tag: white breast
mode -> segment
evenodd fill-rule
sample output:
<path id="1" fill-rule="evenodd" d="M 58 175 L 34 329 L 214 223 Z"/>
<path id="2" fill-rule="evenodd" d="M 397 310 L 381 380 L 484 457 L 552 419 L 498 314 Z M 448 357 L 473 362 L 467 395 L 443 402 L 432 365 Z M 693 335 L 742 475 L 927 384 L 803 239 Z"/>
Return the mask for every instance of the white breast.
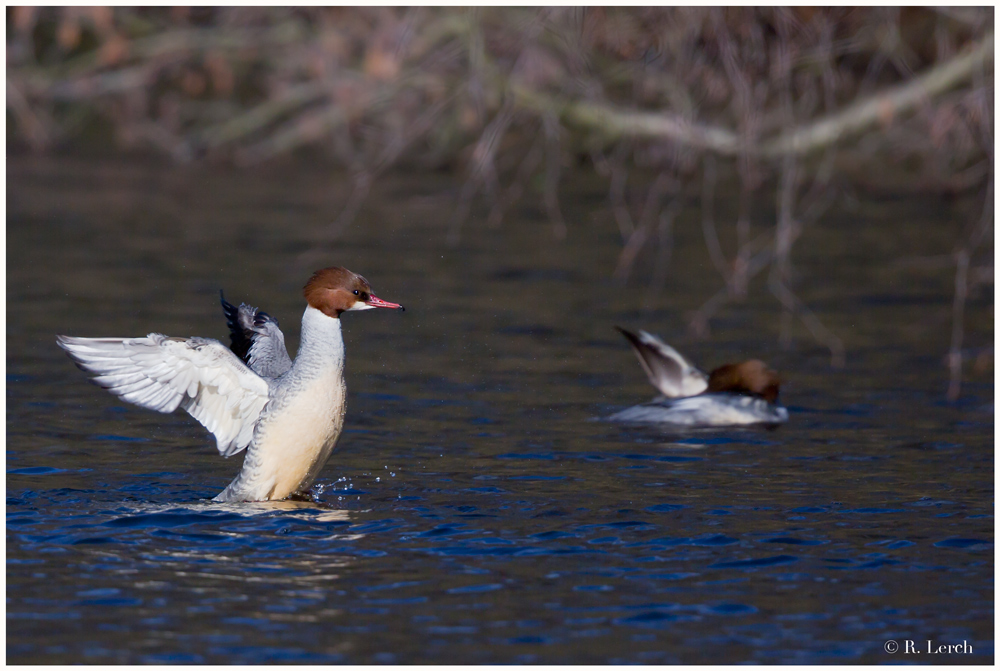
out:
<path id="1" fill-rule="evenodd" d="M 335 380 L 326 375 L 306 383 L 276 412 L 266 418 L 255 440 L 253 465 L 262 482 L 269 484 L 267 498 L 278 499 L 309 487 L 327 460 L 343 427 L 346 405 L 346 391 L 342 376 L 337 375 Z"/>
<path id="2" fill-rule="evenodd" d="M 763 399 L 742 395 L 720 393 L 701 395 L 677 399 L 664 399 L 632 407 L 610 416 L 609 420 L 613 421 L 668 424 L 691 427 L 730 426 L 761 424 L 780 424 L 788 421 L 788 412 L 786 408 L 769 403 Z"/>

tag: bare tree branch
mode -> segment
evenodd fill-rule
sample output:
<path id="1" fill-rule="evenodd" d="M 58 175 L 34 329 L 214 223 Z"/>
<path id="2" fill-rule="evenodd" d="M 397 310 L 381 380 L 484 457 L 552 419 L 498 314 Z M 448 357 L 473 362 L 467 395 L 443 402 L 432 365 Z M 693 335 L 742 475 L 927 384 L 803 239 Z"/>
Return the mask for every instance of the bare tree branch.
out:
<path id="1" fill-rule="evenodd" d="M 608 138 L 635 137 L 665 139 L 726 156 L 748 153 L 773 158 L 790 154 L 799 156 L 809 154 L 899 115 L 910 112 L 923 101 L 935 97 L 970 78 L 978 67 L 993 64 L 993 33 L 989 32 L 984 38 L 961 54 L 904 83 L 854 102 L 839 111 L 831 113 L 819 119 L 780 133 L 777 137 L 750 144 L 730 129 L 691 121 L 675 115 L 619 109 L 609 104 L 577 100 L 564 100 L 515 84 L 511 86 L 519 105 L 541 112 L 555 111 L 567 123 L 584 127 Z"/>

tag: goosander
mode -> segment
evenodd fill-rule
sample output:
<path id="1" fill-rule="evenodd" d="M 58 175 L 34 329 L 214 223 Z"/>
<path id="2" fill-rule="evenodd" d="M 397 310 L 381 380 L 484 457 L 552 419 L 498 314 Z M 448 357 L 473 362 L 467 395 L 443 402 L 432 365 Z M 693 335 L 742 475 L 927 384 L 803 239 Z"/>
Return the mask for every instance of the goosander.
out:
<path id="1" fill-rule="evenodd" d="M 650 402 L 632 407 L 608 417 L 612 421 L 671 424 L 689 427 L 704 427 L 761 424 L 774 425 L 787 422 L 788 410 L 776 404 L 780 382 L 778 375 L 761 361 L 753 360 L 720 366 L 707 375 L 692 365 L 678 352 L 654 335 L 644 331 L 636 333 L 617 327 L 630 343 L 650 381 L 663 395 Z"/>
<path id="2" fill-rule="evenodd" d="M 231 349 L 213 338 L 178 338 L 152 333 L 140 338 L 90 338 L 57 336 L 57 342 L 83 371 L 97 376 L 92 381 L 124 400 L 149 409 L 167 413 L 182 407 L 215 436 L 219 452 L 226 458 L 247 449 L 240 474 L 213 500 L 220 502 L 279 500 L 308 489 L 326 462 L 343 428 L 346 406 L 346 388 L 343 374 L 345 355 L 340 316 L 343 312 L 379 308 L 405 309 L 401 305 L 376 298 L 366 278 L 339 266 L 316 270 L 302 291 L 308 304 L 302 317 L 301 342 L 295 361 L 290 360 L 276 319 L 244 303 L 237 309 L 220 296 L 231 332 Z"/>

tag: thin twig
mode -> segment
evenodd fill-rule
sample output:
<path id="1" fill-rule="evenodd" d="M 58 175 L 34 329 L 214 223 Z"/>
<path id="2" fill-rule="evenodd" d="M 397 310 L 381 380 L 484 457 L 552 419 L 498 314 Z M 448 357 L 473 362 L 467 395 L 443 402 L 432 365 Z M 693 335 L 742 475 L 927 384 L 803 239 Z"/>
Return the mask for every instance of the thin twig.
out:
<path id="1" fill-rule="evenodd" d="M 627 241 L 635 229 L 626 201 L 625 192 L 628 175 L 628 169 L 625 164 L 625 156 L 629 146 L 625 141 L 617 145 L 608 166 L 610 174 L 609 199 L 623 242 Z"/>
<path id="2" fill-rule="evenodd" d="M 663 192 L 673 181 L 672 177 L 666 172 L 661 172 L 648 190 L 646 202 L 638 225 L 629 237 L 620 255 L 613 277 L 620 284 L 625 284 L 635 261 L 651 234 L 654 221 L 659 210 L 659 205 Z"/>
<path id="3" fill-rule="evenodd" d="M 462 225 L 468 216 L 473 198 L 480 187 L 490 184 L 498 184 L 495 167 L 494 158 L 500 140 L 513 119 L 515 109 L 512 99 L 508 99 L 483 131 L 473 151 L 472 160 L 472 168 L 468 177 L 463 185 L 447 238 L 448 243 L 453 245 L 458 243 Z M 494 192 L 494 201 L 499 198 L 499 194 Z"/>
<path id="4" fill-rule="evenodd" d="M 503 199 L 503 210 L 507 210 L 519 201 L 524 192 L 526 184 L 544 157 L 544 149 L 540 143 L 531 143 L 523 159 L 519 164 L 511 183 L 508 187 Z"/>
<path id="5" fill-rule="evenodd" d="M 7 94 L 7 106 L 12 109 L 23 132 L 32 149 L 39 150 L 47 146 L 51 138 L 51 134 L 42 118 L 41 113 L 29 104 L 13 77 L 8 75 L 6 88 Z"/>
<path id="6" fill-rule="evenodd" d="M 673 223 L 683 206 L 683 196 L 676 195 L 660 213 L 657 230 L 658 238 L 658 248 L 654 268 L 647 291 L 645 301 L 648 306 L 653 300 L 662 290 L 666 282 L 667 272 L 673 249 Z"/>
<path id="7" fill-rule="evenodd" d="M 809 308 L 784 284 L 772 273 L 769 283 L 770 289 L 786 309 L 789 314 L 796 314 L 814 337 L 818 341 L 827 347 L 831 354 L 831 366 L 835 368 L 843 368 L 846 362 L 845 349 L 842 340 L 827 329 Z"/>
<path id="8" fill-rule="evenodd" d="M 961 390 L 963 357 L 962 348 L 964 337 L 964 311 L 970 286 L 970 262 L 972 254 L 979 245 L 987 236 L 992 234 L 992 224 L 994 180 L 992 174 L 984 196 L 982 212 L 969 233 L 965 242 L 953 255 L 956 267 L 955 274 L 955 284 L 952 309 L 952 321 L 951 342 L 947 358 L 949 373 L 949 383 L 946 395 L 949 400 L 954 401 L 958 399 Z"/>
<path id="9" fill-rule="evenodd" d="M 207 128 L 201 133 L 205 146 L 211 150 L 233 142 L 262 129 L 282 116 L 314 102 L 328 94 L 328 87 L 319 82 L 308 82 L 291 87 L 276 98 L 268 100 L 253 108 L 226 121 Z"/>
<path id="10" fill-rule="evenodd" d="M 704 238 L 710 257 L 716 269 L 722 276 L 728 286 L 731 281 L 731 273 L 722 250 L 715 224 L 714 217 L 715 189 L 717 176 L 716 171 L 716 161 L 713 155 L 706 155 L 704 161 L 702 187 L 702 229 Z"/>
<path id="11" fill-rule="evenodd" d="M 409 144 L 426 134 L 443 111 L 450 100 L 442 100 L 428 109 L 404 131 L 396 132 L 380 153 L 371 167 L 364 167 L 356 170 L 354 177 L 354 185 L 351 195 L 340 214 L 331 226 L 329 235 L 332 240 L 338 238 L 353 221 L 370 192 L 373 181 L 393 165 L 403 153 Z"/>
<path id="12" fill-rule="evenodd" d="M 562 151 L 560 136 L 560 127 L 554 114 L 544 114 L 543 119 L 543 124 L 546 140 L 546 164 L 544 202 L 549 217 L 552 223 L 554 237 L 558 240 L 566 239 L 567 228 L 559 206 L 558 188 L 561 169 Z"/>
<path id="13" fill-rule="evenodd" d="M 949 371 L 949 383 L 946 396 L 952 402 L 958 399 L 961 388 L 963 356 L 961 350 L 964 334 L 964 308 L 968 292 L 969 252 L 963 248 L 955 256 L 956 269 L 955 278 L 955 287 L 952 310 L 952 323 L 951 342 L 947 359 Z"/>
<path id="14" fill-rule="evenodd" d="M 775 261 L 771 271 L 771 277 L 776 286 L 785 288 L 790 280 L 791 263 L 790 256 L 792 245 L 799 232 L 793 214 L 797 175 L 796 157 L 789 155 L 784 158 L 779 184 L 777 208 L 778 216 L 775 237 Z M 779 340 L 783 346 L 788 347 L 791 343 L 790 325 L 794 304 L 786 300 L 781 300 L 783 308 Z"/>
<path id="15" fill-rule="evenodd" d="M 688 328 L 695 335 L 699 337 L 707 337 L 710 331 L 710 320 L 717 310 L 723 305 L 734 298 L 728 284 L 719 290 L 696 310 L 689 319 Z M 772 263 L 774 256 L 773 232 L 767 231 L 759 236 L 750 246 L 761 249 L 752 255 L 748 264 L 747 275 L 749 281 Z"/>
<path id="16" fill-rule="evenodd" d="M 781 338 L 783 343 L 790 343 L 789 323 L 793 314 L 798 316 L 814 337 L 821 343 L 828 347 L 831 353 L 831 367 L 840 368 L 845 365 L 845 351 L 843 343 L 838 337 L 826 328 L 818 318 L 795 294 L 788 286 L 791 267 L 790 253 L 792 243 L 799 233 L 800 227 L 793 214 L 795 189 L 797 178 L 797 170 L 795 158 L 790 155 L 785 158 L 779 189 L 778 216 L 778 224 L 775 235 L 775 260 L 772 266 L 768 284 L 772 293 L 779 301 L 783 307 Z"/>

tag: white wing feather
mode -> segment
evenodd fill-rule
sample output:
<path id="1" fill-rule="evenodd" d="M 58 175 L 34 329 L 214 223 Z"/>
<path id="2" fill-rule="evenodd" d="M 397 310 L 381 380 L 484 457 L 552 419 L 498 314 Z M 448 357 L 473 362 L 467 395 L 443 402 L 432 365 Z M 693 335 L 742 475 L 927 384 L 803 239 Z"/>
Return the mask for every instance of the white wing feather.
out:
<path id="1" fill-rule="evenodd" d="M 145 408 L 167 413 L 183 408 L 215 436 L 219 452 L 227 457 L 238 453 L 250 444 L 257 421 L 269 397 L 267 382 L 251 370 L 218 340 L 203 338 L 170 338 L 161 334 L 152 333 L 143 338 L 88 338 L 57 336 L 57 342 L 84 371 L 95 375 L 94 382 L 124 400 Z"/>
<path id="2" fill-rule="evenodd" d="M 708 376 L 690 363 L 678 352 L 656 336 L 641 330 L 636 334 L 621 327 L 616 327 L 628 340 L 650 382 L 667 398 L 677 398 L 694 396 L 705 391 L 708 386 Z"/>

